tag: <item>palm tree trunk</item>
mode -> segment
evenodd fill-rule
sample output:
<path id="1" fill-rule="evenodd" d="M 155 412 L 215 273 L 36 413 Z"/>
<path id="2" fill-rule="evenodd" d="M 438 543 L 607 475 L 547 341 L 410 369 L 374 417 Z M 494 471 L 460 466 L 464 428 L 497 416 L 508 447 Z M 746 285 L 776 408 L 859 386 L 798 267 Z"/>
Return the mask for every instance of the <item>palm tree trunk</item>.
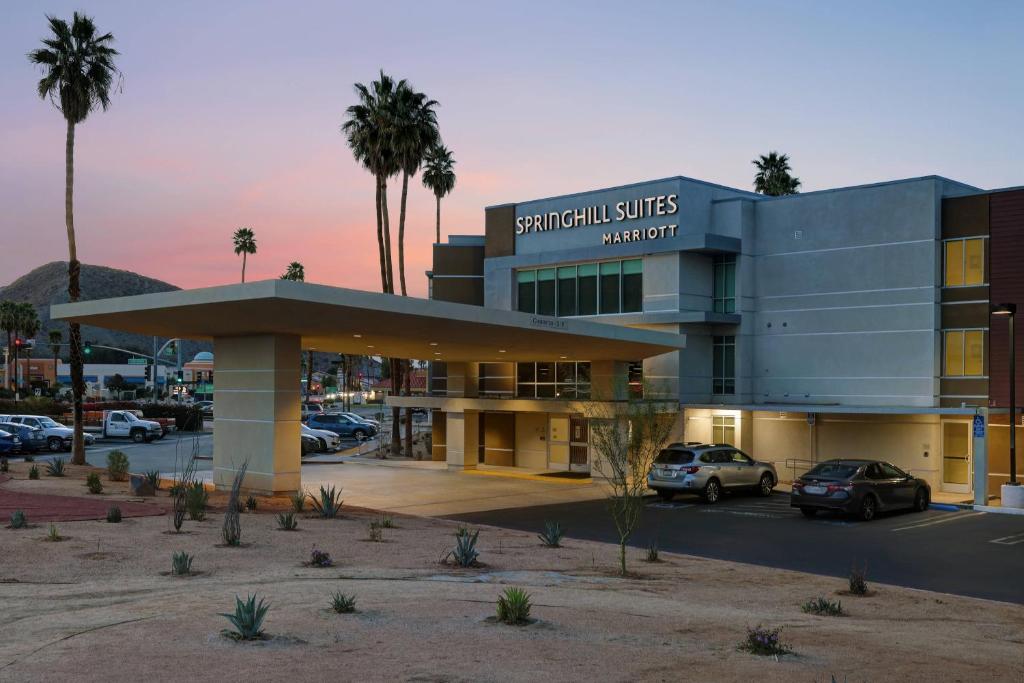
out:
<path id="1" fill-rule="evenodd" d="M 86 465 L 84 448 L 83 413 L 83 402 L 85 390 L 80 324 L 74 322 L 69 325 L 70 331 L 70 354 L 73 401 L 73 449 L 71 463 L 77 465 Z M 68 273 L 69 277 L 68 290 L 70 302 L 76 302 L 80 297 L 80 264 L 77 258 L 77 252 L 73 212 L 74 160 L 74 147 L 75 125 L 70 119 L 67 123 L 66 146 L 66 173 L 65 208 L 69 255 Z"/>
<path id="2" fill-rule="evenodd" d="M 245 284 L 245 276 L 247 257 L 247 252 L 243 251 L 243 261 L 241 278 L 241 282 Z"/>
<path id="3" fill-rule="evenodd" d="M 11 352 L 12 346 L 12 330 L 6 330 L 7 336 L 7 353 L 5 357 L 5 377 L 4 381 L 5 389 L 9 389 L 11 386 L 11 366 L 12 356 Z"/>
<path id="4" fill-rule="evenodd" d="M 399 233 L 398 236 L 398 259 L 399 265 L 400 287 L 402 296 L 407 296 L 407 291 L 404 264 L 404 238 L 406 215 L 408 184 L 409 174 L 403 171 L 402 191 L 400 205 Z"/>
<path id="5" fill-rule="evenodd" d="M 312 386 L 313 365 L 312 352 L 310 349 L 307 353 L 307 398 L 311 394 Z"/>
<path id="6" fill-rule="evenodd" d="M 405 448 L 406 456 L 411 458 L 413 455 L 413 429 L 412 412 L 410 408 L 406 408 L 405 441 Z M 404 394 L 411 397 L 411 361 L 404 361 Z"/>
<path id="7" fill-rule="evenodd" d="M 441 243 L 440 232 L 440 195 L 435 195 L 436 201 L 436 238 L 435 243 Z"/>
<path id="8" fill-rule="evenodd" d="M 381 187 L 383 182 L 382 178 L 379 174 L 375 176 L 377 233 L 381 278 L 382 292 L 387 293 L 388 289 L 385 248 L 383 233 L 383 222 L 381 205 L 382 195 Z"/>
<path id="9" fill-rule="evenodd" d="M 385 259 L 386 273 L 388 285 L 387 293 L 394 293 L 394 286 L 393 268 L 391 252 L 391 241 L 389 213 L 387 199 L 387 179 L 382 177 L 381 192 L 381 206 L 383 231 L 385 250 Z"/>

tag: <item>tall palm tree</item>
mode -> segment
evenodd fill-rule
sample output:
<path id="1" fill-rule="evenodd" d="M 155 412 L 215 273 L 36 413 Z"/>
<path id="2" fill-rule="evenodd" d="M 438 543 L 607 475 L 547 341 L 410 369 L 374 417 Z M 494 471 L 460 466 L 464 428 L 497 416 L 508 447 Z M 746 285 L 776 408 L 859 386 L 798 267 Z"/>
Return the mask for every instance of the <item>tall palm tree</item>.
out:
<path id="1" fill-rule="evenodd" d="M 452 192 L 456 183 L 456 176 L 454 169 L 455 162 L 451 151 L 439 142 L 429 149 L 424 160 L 424 167 L 422 179 L 423 185 L 432 191 L 436 199 L 436 243 L 440 243 L 441 239 L 440 227 L 441 221 L 440 203 L 442 198 Z"/>
<path id="2" fill-rule="evenodd" d="M 237 229 L 233 234 L 234 252 L 236 255 L 241 254 L 243 257 L 241 282 L 245 283 L 245 274 L 247 259 L 247 255 L 257 253 L 257 246 L 253 231 L 249 228 L 242 227 Z"/>
<path id="3" fill-rule="evenodd" d="M 12 345 L 12 340 L 13 334 L 17 326 L 17 304 L 9 300 L 0 301 L 0 330 L 6 332 L 7 338 L 7 353 L 5 359 L 5 388 L 11 388 L 11 372 L 14 349 Z"/>
<path id="4" fill-rule="evenodd" d="M 290 263 L 286 269 L 285 273 L 281 275 L 280 279 L 287 280 L 304 282 L 305 278 L 304 273 L 304 266 L 299 262 L 295 261 Z"/>
<path id="5" fill-rule="evenodd" d="M 23 342 L 34 337 L 40 327 L 40 321 L 35 307 L 30 303 L 20 303 L 15 305 L 15 316 L 16 324 L 14 333 L 16 338 L 20 334 Z M 23 380 L 25 378 L 19 378 L 20 362 L 20 350 L 17 344 L 15 346 L 15 388 L 16 392 L 23 385 L 19 383 L 19 379 Z M 26 346 L 26 350 L 28 353 L 28 347 Z"/>
<path id="6" fill-rule="evenodd" d="M 54 365 L 54 389 L 57 384 L 58 363 L 59 359 L 60 349 L 63 342 L 63 336 L 60 330 L 54 329 L 49 331 L 48 338 L 53 357 Z"/>
<path id="7" fill-rule="evenodd" d="M 114 40 L 112 33 L 99 34 L 92 18 L 75 12 L 70 27 L 65 20 L 47 15 L 51 36 L 42 40 L 44 47 L 28 53 L 28 60 L 42 69 L 43 75 L 36 88 L 41 99 L 49 99 L 62 114 L 66 122 L 66 163 L 65 216 L 69 250 L 68 272 L 69 276 L 68 292 L 71 303 L 80 298 L 80 265 L 77 254 L 73 212 L 74 144 L 76 125 L 82 123 L 97 106 L 105 110 L 109 107 L 111 90 L 118 72 L 113 59 L 119 54 L 111 45 Z M 85 390 L 80 326 L 76 323 L 70 323 L 70 356 L 74 409 L 73 464 L 85 464 L 82 403 Z"/>
<path id="8" fill-rule="evenodd" d="M 775 196 L 798 194 L 801 181 L 797 178 L 792 176 L 788 155 L 780 154 L 774 150 L 767 155 L 763 155 L 752 161 L 757 169 L 754 182 L 755 191 L 766 195 Z"/>

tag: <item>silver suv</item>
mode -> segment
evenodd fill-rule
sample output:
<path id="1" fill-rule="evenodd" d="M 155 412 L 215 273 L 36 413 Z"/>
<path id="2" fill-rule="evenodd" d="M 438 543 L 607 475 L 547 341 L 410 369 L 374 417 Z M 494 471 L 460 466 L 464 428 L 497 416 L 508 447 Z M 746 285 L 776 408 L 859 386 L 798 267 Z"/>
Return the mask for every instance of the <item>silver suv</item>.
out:
<path id="1" fill-rule="evenodd" d="M 754 460 L 738 449 L 728 444 L 712 444 L 674 443 L 662 450 L 656 458 L 648 477 L 648 488 L 652 489 L 665 501 L 671 500 L 676 493 L 699 493 L 707 503 L 716 503 L 724 490 L 751 489 L 763 496 L 770 496 L 779 478 L 773 464 Z"/>

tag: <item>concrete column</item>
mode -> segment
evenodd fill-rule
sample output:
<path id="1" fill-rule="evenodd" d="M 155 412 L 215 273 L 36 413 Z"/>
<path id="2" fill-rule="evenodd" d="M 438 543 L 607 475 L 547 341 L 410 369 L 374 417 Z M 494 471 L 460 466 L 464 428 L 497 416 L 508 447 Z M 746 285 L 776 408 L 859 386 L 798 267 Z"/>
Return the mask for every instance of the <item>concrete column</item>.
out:
<path id="1" fill-rule="evenodd" d="M 446 412 L 446 460 L 449 469 L 476 469 L 479 458 L 479 412 L 467 410 L 463 412 Z"/>
<path id="2" fill-rule="evenodd" d="M 628 396 L 628 363 L 623 361 L 591 361 L 591 397 L 596 400 L 625 400 Z"/>
<path id="3" fill-rule="evenodd" d="M 292 335 L 254 335 L 238 337 L 219 337 L 214 339 L 216 366 L 213 477 L 218 490 L 231 487 L 237 468 L 248 459 L 248 469 L 242 487 L 249 492 L 272 493 L 295 491 L 301 487 L 300 393 L 301 389 L 300 337 Z"/>
<path id="4" fill-rule="evenodd" d="M 974 505 L 988 505 L 988 457 L 987 450 L 989 428 L 988 415 L 988 408 L 984 407 L 978 409 L 978 413 L 972 419 L 972 452 Z M 939 478 L 940 482 L 943 475 L 940 456 L 940 465 Z"/>
<path id="5" fill-rule="evenodd" d="M 478 383 L 478 367 L 477 363 L 459 362 L 448 362 L 447 367 L 447 397 L 477 397 Z"/>

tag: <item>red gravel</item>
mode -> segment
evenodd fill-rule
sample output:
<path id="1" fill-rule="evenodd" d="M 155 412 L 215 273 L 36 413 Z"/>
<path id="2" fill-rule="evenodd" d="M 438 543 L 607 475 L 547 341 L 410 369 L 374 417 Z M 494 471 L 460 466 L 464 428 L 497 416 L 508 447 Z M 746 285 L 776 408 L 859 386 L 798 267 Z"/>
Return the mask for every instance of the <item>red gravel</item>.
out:
<path id="1" fill-rule="evenodd" d="M 105 519 L 108 508 L 115 504 L 120 508 L 123 517 L 137 517 L 162 515 L 165 511 L 156 505 L 112 500 L 17 492 L 0 489 L 0 523 L 8 519 L 15 510 L 23 510 L 30 523 Z"/>

